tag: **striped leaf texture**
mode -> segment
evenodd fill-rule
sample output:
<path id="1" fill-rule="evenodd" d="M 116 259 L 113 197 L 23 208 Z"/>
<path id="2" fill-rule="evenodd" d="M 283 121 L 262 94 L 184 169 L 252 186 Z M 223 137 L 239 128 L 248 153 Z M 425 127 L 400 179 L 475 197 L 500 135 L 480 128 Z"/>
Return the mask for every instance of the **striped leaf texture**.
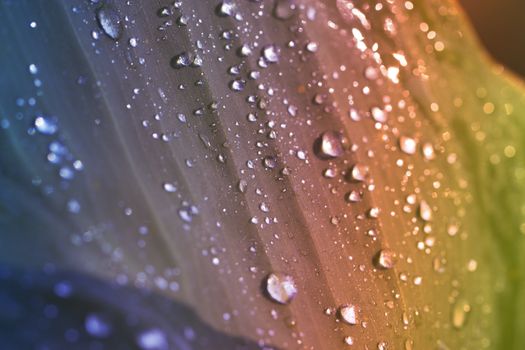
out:
<path id="1" fill-rule="evenodd" d="M 525 216 L 524 94 L 523 85 L 486 57 L 455 1 L 443 0 L 320 0 L 231 1 L 205 0 L 1 0 L 0 5 L 0 245 L 0 349 L 140 349 L 144 350 L 275 349 L 426 349 L 523 349 L 525 345 Z"/>

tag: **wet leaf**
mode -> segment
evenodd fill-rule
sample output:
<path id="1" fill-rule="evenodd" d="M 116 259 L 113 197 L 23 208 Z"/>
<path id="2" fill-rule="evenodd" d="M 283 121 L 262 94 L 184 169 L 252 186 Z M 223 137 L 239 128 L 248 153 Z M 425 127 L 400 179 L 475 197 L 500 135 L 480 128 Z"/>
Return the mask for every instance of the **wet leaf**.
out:
<path id="1" fill-rule="evenodd" d="M 63 346 L 65 340 L 77 348 L 203 349 L 212 342 L 218 348 L 340 349 L 349 347 L 375 349 L 522 349 L 525 323 L 524 271 L 525 261 L 523 118 L 525 111 L 523 86 L 486 58 L 453 1 L 312 1 L 64 1 L 5 1 L 0 2 L 0 42 L 6 54 L 0 56 L 0 161 L 2 242 L 0 252 L 3 269 L 1 302 L 9 312 L 2 336 L 10 348 Z M 26 315 L 41 313 L 45 317 L 33 320 Z"/>

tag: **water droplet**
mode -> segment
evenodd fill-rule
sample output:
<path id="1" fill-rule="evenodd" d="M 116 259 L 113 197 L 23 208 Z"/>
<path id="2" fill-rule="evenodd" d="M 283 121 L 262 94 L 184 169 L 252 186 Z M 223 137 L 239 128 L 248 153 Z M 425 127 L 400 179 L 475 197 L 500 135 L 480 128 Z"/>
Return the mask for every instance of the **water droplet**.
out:
<path id="1" fill-rule="evenodd" d="M 286 304 L 290 303 L 297 293 L 297 287 L 294 280 L 291 276 L 279 273 L 271 273 L 266 280 L 266 291 L 271 299 L 276 302 L 282 304 Z"/>
<path id="2" fill-rule="evenodd" d="M 353 190 L 346 195 L 346 199 L 348 202 L 355 203 L 359 202 L 362 200 L 362 196 L 358 191 L 354 190 Z"/>
<path id="3" fill-rule="evenodd" d="M 453 326 L 457 329 L 459 329 L 463 327 L 467 320 L 467 316 L 470 312 L 471 311 L 471 307 L 469 303 L 465 300 L 458 300 L 454 305 L 452 311 L 452 322 Z"/>
<path id="4" fill-rule="evenodd" d="M 265 167 L 269 169 L 273 169 L 277 166 L 277 162 L 275 158 L 271 156 L 268 156 L 264 158 L 263 163 Z"/>
<path id="5" fill-rule="evenodd" d="M 171 193 L 173 193 L 177 191 L 177 187 L 172 183 L 169 183 L 167 182 L 163 184 L 163 188 L 166 192 Z"/>
<path id="6" fill-rule="evenodd" d="M 344 322 L 351 325 L 356 325 L 358 322 L 357 308 L 355 305 L 349 304 L 348 305 L 344 305 L 339 308 L 339 315 Z"/>
<path id="7" fill-rule="evenodd" d="M 268 45 L 263 48 L 263 56 L 267 63 L 277 63 L 279 60 L 279 49 L 274 45 Z"/>
<path id="8" fill-rule="evenodd" d="M 433 215 L 432 210 L 428 203 L 424 200 L 422 200 L 419 205 L 419 215 L 422 220 L 427 221 L 431 221 Z"/>
<path id="9" fill-rule="evenodd" d="M 308 42 L 306 46 L 306 50 L 309 52 L 314 53 L 318 50 L 318 44 L 314 42 Z"/>
<path id="10" fill-rule="evenodd" d="M 393 268 L 396 262 L 397 257 L 395 253 L 391 250 L 387 249 L 382 249 L 377 255 L 375 260 L 375 264 L 378 268 L 385 269 L 389 269 Z"/>
<path id="11" fill-rule="evenodd" d="M 342 142 L 342 138 L 340 133 L 333 131 L 327 131 L 322 134 L 318 140 L 315 148 L 319 157 L 324 158 L 334 158 L 339 157 L 343 154 L 344 150 Z"/>
<path id="12" fill-rule="evenodd" d="M 96 14 L 98 22 L 101 28 L 107 36 L 114 40 L 118 40 L 122 34 L 122 23 L 121 18 L 118 12 L 112 7 L 105 5 L 99 9 Z"/>
<path id="13" fill-rule="evenodd" d="M 354 343 L 354 341 L 352 337 L 350 336 L 346 336 L 344 339 L 345 344 L 349 345 L 353 345 Z"/>
<path id="14" fill-rule="evenodd" d="M 388 348 L 388 344 L 386 342 L 382 341 L 377 344 L 377 349 L 380 350 L 387 350 Z"/>
<path id="15" fill-rule="evenodd" d="M 190 66 L 192 62 L 190 55 L 187 52 L 183 52 L 173 57 L 171 61 L 171 66 L 174 68 L 178 69 Z"/>
<path id="16" fill-rule="evenodd" d="M 273 13 L 276 18 L 281 20 L 285 20 L 289 19 L 294 15 L 296 8 L 295 4 L 292 1 L 288 0 L 276 0 L 275 5 Z"/>
<path id="17" fill-rule="evenodd" d="M 387 121 L 387 119 L 386 112 L 381 109 L 377 107 L 373 107 L 371 110 L 371 113 L 374 120 L 378 122 L 383 123 Z"/>
<path id="18" fill-rule="evenodd" d="M 350 176 L 353 181 L 358 181 L 360 182 L 365 181 L 368 176 L 369 170 L 368 166 L 358 163 L 352 167 L 350 172 Z"/>
<path id="19" fill-rule="evenodd" d="M 151 329 L 142 332 L 138 335 L 137 339 L 137 343 L 140 348 L 144 350 L 165 350 L 168 348 L 168 344 L 165 333 L 158 329 Z"/>
<path id="20" fill-rule="evenodd" d="M 234 10 L 235 6 L 234 4 L 228 1 L 224 1 L 219 4 L 217 8 L 217 12 L 219 15 L 220 16 L 225 16 L 223 17 L 231 16 L 234 14 Z"/>
<path id="21" fill-rule="evenodd" d="M 34 122 L 34 125 L 38 132 L 39 132 L 46 135 L 50 135 L 55 134 L 58 130 L 58 124 L 56 120 L 56 119 L 57 118 L 40 115 L 38 116 L 37 116 Z"/>
<path id="22" fill-rule="evenodd" d="M 230 88 L 234 91 L 240 91 L 244 90 L 246 83 L 244 80 L 240 79 L 234 79 L 230 84 Z"/>
<path id="23" fill-rule="evenodd" d="M 430 143 L 426 143 L 422 145 L 422 152 L 425 159 L 429 160 L 433 160 L 435 157 L 435 153 L 433 145 Z"/>
<path id="24" fill-rule="evenodd" d="M 410 137 L 402 136 L 399 139 L 399 144 L 402 151 L 407 154 L 412 155 L 416 153 L 417 144 L 416 140 Z"/>
<path id="25" fill-rule="evenodd" d="M 92 313 L 93 314 L 88 314 L 86 318 L 84 323 L 86 331 L 92 336 L 98 338 L 104 338 L 110 335 L 112 329 L 111 325 L 107 319 L 100 315 Z"/>

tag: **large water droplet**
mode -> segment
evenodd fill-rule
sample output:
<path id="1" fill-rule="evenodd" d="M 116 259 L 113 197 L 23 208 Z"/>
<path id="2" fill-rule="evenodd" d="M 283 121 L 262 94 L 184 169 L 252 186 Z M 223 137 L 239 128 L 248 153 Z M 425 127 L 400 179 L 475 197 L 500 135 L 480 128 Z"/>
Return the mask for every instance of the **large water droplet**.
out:
<path id="1" fill-rule="evenodd" d="M 358 163 L 351 168 L 350 172 L 350 176 L 351 180 L 360 182 L 365 181 L 368 175 L 369 171 L 369 170 L 368 166 Z"/>
<path id="2" fill-rule="evenodd" d="M 323 133 L 317 141 L 315 146 L 317 155 L 322 158 L 334 158 L 339 157 L 343 154 L 344 150 L 342 142 L 342 138 L 340 133 L 333 131 L 328 131 Z"/>
<path id="3" fill-rule="evenodd" d="M 402 151 L 407 154 L 412 155 L 416 153 L 417 144 L 416 140 L 410 137 L 402 136 L 401 136 L 399 140 L 399 144 Z"/>
<path id="4" fill-rule="evenodd" d="M 279 273 L 271 273 L 266 280 L 266 291 L 271 299 L 276 302 L 282 304 L 286 304 L 290 303 L 297 293 L 297 287 L 294 280 L 291 276 Z"/>
<path id="5" fill-rule="evenodd" d="M 274 45 L 268 45 L 263 48 L 263 56 L 265 60 L 269 63 L 277 63 L 279 60 L 279 52 L 278 48 Z"/>
<path id="6" fill-rule="evenodd" d="M 49 117 L 41 115 L 37 116 L 34 122 L 34 125 L 38 132 L 43 133 L 41 134 L 51 135 L 57 132 L 58 130 L 58 125 L 56 119 L 52 117 Z"/>
<path id="7" fill-rule="evenodd" d="M 122 34 L 122 23 L 121 18 L 119 14 L 115 9 L 108 5 L 105 5 L 99 9 L 96 14 L 98 22 L 101 28 L 107 36 L 114 40 L 118 40 Z"/>
<path id="8" fill-rule="evenodd" d="M 383 269 L 389 269 L 393 268 L 396 262 L 397 257 L 395 253 L 391 250 L 387 249 L 382 249 L 377 255 L 375 261 L 376 266 Z"/>
<path id="9" fill-rule="evenodd" d="M 341 318 L 341 320 L 348 324 L 352 325 L 356 325 L 358 322 L 358 311 L 356 306 L 352 304 L 347 304 L 349 305 L 344 305 L 339 308 L 339 314 Z"/>

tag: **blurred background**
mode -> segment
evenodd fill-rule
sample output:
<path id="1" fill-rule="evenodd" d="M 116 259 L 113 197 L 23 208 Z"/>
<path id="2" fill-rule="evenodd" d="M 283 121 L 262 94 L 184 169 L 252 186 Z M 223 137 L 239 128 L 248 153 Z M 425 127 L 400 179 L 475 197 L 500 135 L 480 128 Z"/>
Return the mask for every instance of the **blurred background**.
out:
<path id="1" fill-rule="evenodd" d="M 481 41 L 486 47 L 494 58 L 502 64 L 523 77 L 525 77 L 525 0 L 459 0 L 474 26 L 480 37 Z"/>

